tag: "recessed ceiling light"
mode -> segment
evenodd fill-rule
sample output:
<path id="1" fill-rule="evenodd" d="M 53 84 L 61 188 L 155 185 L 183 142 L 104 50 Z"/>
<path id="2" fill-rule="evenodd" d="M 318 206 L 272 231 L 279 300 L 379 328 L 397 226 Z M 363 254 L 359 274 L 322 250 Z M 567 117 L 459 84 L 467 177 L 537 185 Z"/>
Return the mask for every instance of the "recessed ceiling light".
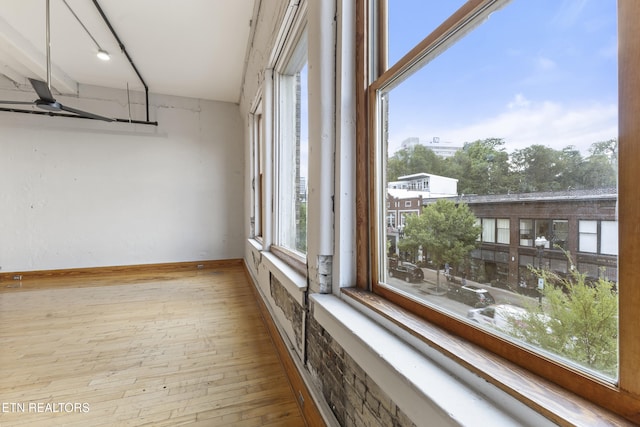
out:
<path id="1" fill-rule="evenodd" d="M 110 58 L 110 56 L 108 52 L 104 50 L 100 49 L 97 54 L 97 57 L 102 60 L 105 61 L 109 60 Z"/>

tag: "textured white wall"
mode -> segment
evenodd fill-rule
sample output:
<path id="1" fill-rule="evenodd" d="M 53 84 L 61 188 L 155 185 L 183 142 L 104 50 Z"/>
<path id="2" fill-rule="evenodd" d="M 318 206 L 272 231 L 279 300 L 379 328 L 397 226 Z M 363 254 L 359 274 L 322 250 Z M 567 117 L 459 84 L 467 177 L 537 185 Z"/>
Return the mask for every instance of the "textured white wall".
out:
<path id="1" fill-rule="evenodd" d="M 150 119 L 159 121 L 158 127 L 0 112 L 0 266 L 3 271 L 24 271 L 237 258 L 243 257 L 243 217 L 244 165 L 243 131 L 238 105 L 192 99 L 151 95 Z M 105 93 L 95 89 L 94 98 L 80 107 L 122 118 L 128 117 L 120 94 L 110 101 L 103 101 Z M 15 99 L 15 92 L 0 90 L 0 99 Z M 136 105 L 136 119 L 145 119 Z"/>

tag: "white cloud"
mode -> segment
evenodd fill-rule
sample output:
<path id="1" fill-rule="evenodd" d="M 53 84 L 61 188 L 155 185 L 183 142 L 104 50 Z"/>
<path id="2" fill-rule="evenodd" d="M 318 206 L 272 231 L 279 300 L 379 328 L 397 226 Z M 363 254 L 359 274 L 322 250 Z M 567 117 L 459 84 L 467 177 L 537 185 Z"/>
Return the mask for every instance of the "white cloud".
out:
<path id="1" fill-rule="evenodd" d="M 556 68 L 556 64 L 552 59 L 540 56 L 540 57 L 536 58 L 536 66 L 539 70 L 544 71 L 548 71 Z"/>
<path id="2" fill-rule="evenodd" d="M 405 134 L 392 138 L 392 141 L 401 141 L 409 136 L 438 135 L 442 141 L 451 142 L 456 145 L 487 138 L 503 138 L 506 143 L 505 149 L 509 152 L 536 144 L 544 145 L 558 150 L 570 145 L 574 146 L 585 155 L 592 143 L 618 137 L 617 120 L 617 106 L 613 104 L 605 104 L 595 103 L 570 106 L 548 101 L 535 103 L 528 100 L 521 94 L 517 94 L 503 112 L 475 123 L 459 127 L 446 127 L 421 131 L 414 131 L 413 135 Z"/>
<path id="3" fill-rule="evenodd" d="M 520 93 L 516 94 L 513 100 L 506 105 L 510 109 L 521 108 L 530 106 L 531 103 L 523 94 Z"/>

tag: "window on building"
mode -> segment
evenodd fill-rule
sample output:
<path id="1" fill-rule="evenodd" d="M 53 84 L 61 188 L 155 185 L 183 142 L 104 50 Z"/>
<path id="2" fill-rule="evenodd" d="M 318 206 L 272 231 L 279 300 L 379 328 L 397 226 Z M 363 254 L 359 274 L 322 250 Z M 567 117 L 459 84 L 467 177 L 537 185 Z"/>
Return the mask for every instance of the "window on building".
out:
<path id="1" fill-rule="evenodd" d="M 520 219 L 520 246 L 525 246 L 532 247 L 536 246 L 535 239 L 542 238 L 546 240 L 545 249 L 568 249 L 569 227 L 569 220 L 553 220 L 544 218 L 534 220 L 524 219 Z"/>
<path id="2" fill-rule="evenodd" d="M 496 230 L 495 219 L 491 218 L 481 218 L 482 228 L 482 242 L 494 243 L 495 241 Z"/>
<path id="3" fill-rule="evenodd" d="M 600 246 L 600 253 L 610 255 L 618 255 L 618 225 L 617 221 L 601 221 L 600 236 L 601 241 Z"/>
<path id="4" fill-rule="evenodd" d="M 430 132 L 462 148 L 437 173 L 458 180 L 458 193 L 477 194 L 488 199 L 520 193 L 571 191 L 574 186 L 601 185 L 568 168 L 569 148 L 581 140 L 581 146 L 576 148 L 583 159 L 602 148 L 603 140 L 618 144 L 618 18 L 615 0 L 587 3 L 580 1 L 513 2 L 498 0 L 469 0 L 453 13 L 453 4 L 387 2 L 389 24 L 365 27 L 376 34 L 368 37 L 371 61 L 361 74 L 368 86 L 368 123 L 360 127 L 362 151 L 370 155 L 360 168 L 361 189 L 373 188 L 370 208 L 374 224 L 359 229 L 363 242 L 371 241 L 371 286 L 372 291 L 482 346 L 597 403 L 615 409 L 604 396 L 615 396 L 608 390 L 622 390 L 628 415 L 640 390 L 640 378 L 630 367 L 633 359 L 627 354 L 618 358 L 617 340 L 613 339 L 603 351 L 614 356 L 599 365 L 566 352 L 573 344 L 554 349 L 545 346 L 543 337 L 526 341 L 519 332 L 478 327 L 466 318 L 469 308 L 452 300 L 445 304 L 418 289 L 411 295 L 388 275 L 384 227 L 387 180 L 387 160 L 400 149 L 408 128 L 421 135 Z M 578 234 L 565 219 L 558 219 L 552 203 L 530 205 L 534 218 L 519 220 L 518 262 L 498 268 L 494 252 L 478 249 L 478 228 L 469 243 L 462 238 L 464 228 L 478 223 L 472 212 L 468 220 L 450 224 L 467 207 L 457 199 L 429 200 L 420 216 L 429 221 L 422 235 L 405 226 L 402 238 L 419 247 L 437 269 L 448 263 L 481 287 L 493 277 L 520 278 L 534 265 L 569 275 L 571 266 L 551 244 L 566 248 L 579 239 L 581 249 L 601 250 L 601 241 L 588 236 L 587 223 Z M 510 244 L 508 220 L 491 223 L 491 218 L 479 221 L 481 240 Z M 553 287 L 544 281 L 539 292 L 522 296 L 517 303 L 529 310 L 545 310 L 549 302 L 542 292 Z M 415 29 L 417 33 L 428 31 L 427 36 L 415 45 L 395 45 L 414 16 L 426 21 Z M 617 158 L 604 156 L 594 161 L 603 160 L 616 183 Z M 438 293 L 450 287 L 436 280 L 419 285 Z M 459 257 L 442 242 L 453 242 L 465 248 Z M 629 0 L 617 2 L 640 15 L 640 8 Z M 573 120 L 578 117 L 586 118 L 595 106 L 603 107 L 594 119 Z M 635 36 L 630 18 L 622 37 Z M 482 268 L 470 264 L 471 254 L 480 255 Z M 535 239 L 545 236 L 546 246 L 536 251 Z M 587 131 L 586 124 L 602 129 L 602 135 Z M 623 111 L 628 123 L 633 123 L 634 111 Z M 621 341 L 637 336 L 627 328 Z M 616 325 L 611 337 L 618 336 L 617 317 L 610 319 Z M 621 81 L 629 81 L 634 72 L 626 71 Z M 638 358 L 637 347 L 627 346 Z M 632 321 L 620 314 L 621 323 Z M 583 25 L 597 20 L 598 26 Z M 387 43 L 379 49 L 375 41 Z M 613 253 L 613 243 L 605 249 Z M 609 223 L 607 233 L 615 232 Z M 596 202 L 588 209 L 596 210 Z"/>
<path id="5" fill-rule="evenodd" d="M 294 42 L 287 46 L 276 69 L 276 85 L 278 128 L 275 146 L 277 162 L 276 170 L 277 212 L 277 225 L 276 242 L 277 246 L 288 251 L 303 262 L 306 252 L 306 231 L 308 159 L 308 94 L 307 81 L 307 38 L 305 28 L 299 28 L 297 37 L 291 37 Z"/>
<path id="6" fill-rule="evenodd" d="M 395 228 L 396 226 L 396 213 L 394 212 L 389 212 L 387 216 L 387 227 Z"/>
<path id="7" fill-rule="evenodd" d="M 410 207 L 412 206 L 412 202 L 410 201 L 405 201 L 405 207 Z"/>
<path id="8" fill-rule="evenodd" d="M 546 239 L 545 248 L 551 248 L 551 241 L 550 222 L 547 218 L 542 220 L 535 220 L 535 224 L 534 239 L 542 238 Z M 534 243 L 535 245 L 535 240 Z"/>
<path id="9" fill-rule="evenodd" d="M 497 219 L 497 243 L 504 244 L 510 244 L 510 224 L 509 219 Z"/>
<path id="10" fill-rule="evenodd" d="M 597 230 L 598 226 L 598 221 L 592 220 L 584 220 L 579 222 L 579 251 L 584 252 L 598 253 L 598 234 Z"/>
<path id="11" fill-rule="evenodd" d="M 520 246 L 534 246 L 533 225 L 533 220 L 527 219 L 523 219 L 525 220 L 520 220 Z"/>
<path id="12" fill-rule="evenodd" d="M 618 221 L 580 220 L 578 224 L 579 234 L 579 243 L 578 250 L 582 252 L 607 255 L 618 255 Z"/>
<path id="13" fill-rule="evenodd" d="M 552 232 L 550 240 L 554 248 L 568 249 L 567 242 L 569 230 L 568 229 L 568 220 L 552 220 Z"/>

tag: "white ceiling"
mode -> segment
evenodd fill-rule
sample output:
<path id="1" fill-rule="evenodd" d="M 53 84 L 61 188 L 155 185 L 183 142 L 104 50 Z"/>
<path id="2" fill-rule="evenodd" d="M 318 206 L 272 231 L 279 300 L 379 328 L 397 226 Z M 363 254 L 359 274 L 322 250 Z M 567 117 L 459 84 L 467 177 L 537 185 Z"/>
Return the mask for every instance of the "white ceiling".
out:
<path id="1" fill-rule="evenodd" d="M 151 92 L 156 93 L 231 102 L 237 103 L 239 99 L 251 29 L 255 0 L 98 0 L 99 4 Z M 78 92 L 78 84 L 86 84 L 122 89 L 143 90 L 143 86 L 94 4 L 92 0 L 55 0 L 50 0 L 50 55 L 52 66 L 52 86 L 55 92 L 72 95 Z M 46 80 L 46 0 L 0 0 L 0 73 L 21 85 L 29 85 L 28 77 Z M 72 9 L 100 46 L 111 54 L 112 60 L 105 62 L 96 58 L 97 46 L 70 11 L 66 4 Z"/>

